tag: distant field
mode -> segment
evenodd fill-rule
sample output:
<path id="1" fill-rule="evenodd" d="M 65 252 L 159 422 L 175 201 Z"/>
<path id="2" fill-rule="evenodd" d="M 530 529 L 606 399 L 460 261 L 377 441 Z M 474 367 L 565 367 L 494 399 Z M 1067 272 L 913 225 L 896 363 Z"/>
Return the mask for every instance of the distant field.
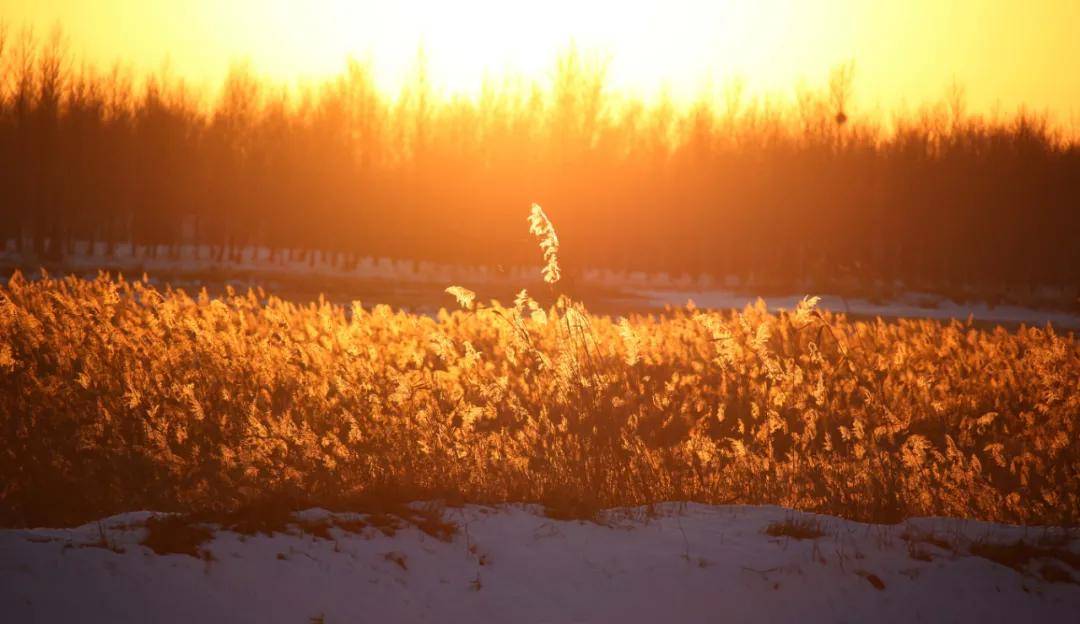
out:
<path id="1" fill-rule="evenodd" d="M 623 320 L 593 314 L 565 298 L 543 307 L 522 293 L 511 306 L 483 305 L 464 289 L 454 291 L 466 310 L 428 315 L 319 303 L 298 305 L 252 293 L 197 298 L 137 282 L 80 278 L 27 280 L 17 277 L 0 290 L 0 518 L 7 525 L 72 523 L 130 509 L 227 511 L 269 499 L 332 507 L 375 492 L 482 502 L 530 501 L 544 503 L 556 515 L 586 518 L 601 508 L 673 500 L 709 503 L 772 503 L 864 520 L 893 521 L 908 516 L 942 515 L 1011 522 L 1075 525 L 1080 510 L 1080 342 L 1049 328 L 989 329 L 928 321 L 863 322 L 815 309 L 811 300 L 786 313 L 751 307 L 737 313 L 708 313 L 683 307 L 659 318 L 632 315 Z"/>
<path id="2" fill-rule="evenodd" d="M 117 245 L 110 253 L 104 243 L 77 242 L 63 258 L 47 260 L 37 256 L 26 245 L 20 253 L 13 239 L 0 248 L 0 278 L 6 279 L 18 270 L 29 279 L 38 279 L 42 269 L 55 276 L 79 275 L 92 280 L 100 271 L 137 279 L 145 274 L 153 286 L 180 288 L 192 294 L 205 288 L 211 296 L 220 296 L 229 286 L 240 291 L 255 288 L 288 301 L 301 304 L 323 297 L 330 302 L 346 305 L 358 300 L 366 305 L 385 304 L 417 313 L 432 314 L 449 302 L 444 290 L 447 283 L 461 284 L 485 293 L 484 298 L 508 301 L 523 287 L 546 293 L 536 266 L 461 265 L 305 250 L 276 250 L 252 245 L 221 250 L 210 245 L 148 246 Z M 1047 287 L 983 289 L 953 287 L 917 291 L 900 284 L 864 283 L 854 280 L 830 285 L 769 283 L 733 276 L 585 268 L 565 276 L 559 291 L 587 304 L 591 312 L 614 315 L 659 312 L 670 306 L 681 307 L 692 299 L 699 307 L 720 310 L 740 309 L 764 296 L 771 310 L 795 308 L 805 291 L 821 294 L 818 308 L 847 314 L 851 318 L 966 320 L 970 317 L 980 327 L 1031 325 L 1080 329 L 1080 299 L 1074 287 Z"/>

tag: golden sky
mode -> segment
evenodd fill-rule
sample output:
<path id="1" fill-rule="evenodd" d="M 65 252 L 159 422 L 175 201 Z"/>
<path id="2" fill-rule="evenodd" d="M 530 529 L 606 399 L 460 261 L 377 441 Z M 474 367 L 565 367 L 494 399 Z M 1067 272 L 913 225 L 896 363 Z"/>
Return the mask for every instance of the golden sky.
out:
<path id="1" fill-rule="evenodd" d="M 676 98 L 696 94 L 705 83 L 722 84 L 732 76 L 742 76 L 750 93 L 790 94 L 796 84 L 823 85 L 830 68 L 853 59 L 856 65 L 856 105 L 891 110 L 939 98 L 954 77 L 964 85 L 971 110 L 1008 112 L 1023 104 L 1072 120 L 1080 113 L 1080 0 L 665 0 L 528 0 L 375 1 L 341 0 L 0 0 L 0 15 L 11 28 L 30 24 L 43 35 L 59 21 L 76 56 L 106 66 L 119 59 L 138 69 L 157 69 L 167 57 L 173 72 L 202 84 L 217 85 L 233 61 L 249 60 L 257 72 L 282 82 L 340 72 L 348 55 L 372 61 L 380 85 L 393 90 L 414 62 L 422 42 L 436 86 L 453 91 L 476 90 L 485 75 L 513 71 L 542 79 L 549 76 L 555 54 L 572 40 L 581 48 L 610 54 L 612 86 L 652 96 L 665 86 Z"/>

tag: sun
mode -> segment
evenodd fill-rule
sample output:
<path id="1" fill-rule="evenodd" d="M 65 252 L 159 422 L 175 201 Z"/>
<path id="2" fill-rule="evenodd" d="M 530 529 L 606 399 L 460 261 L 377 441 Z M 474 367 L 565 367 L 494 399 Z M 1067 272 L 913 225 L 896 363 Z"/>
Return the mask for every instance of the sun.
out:
<path id="1" fill-rule="evenodd" d="M 820 46 L 799 51 L 797 64 L 790 53 L 795 24 L 807 21 L 801 3 L 769 1 L 752 3 L 724 0 L 703 3 L 680 0 L 668 2 L 571 1 L 513 2 L 494 0 L 466 0 L 455 3 L 411 1 L 388 3 L 367 3 L 344 0 L 315 0 L 303 5 L 285 0 L 242 0 L 233 12 L 249 16 L 242 36 L 255 65 L 276 78 L 330 74 L 339 71 L 346 56 L 372 60 L 382 86 L 392 91 L 415 64 L 422 49 L 434 84 L 451 92 L 475 91 L 488 76 L 512 74 L 543 78 L 556 56 L 571 46 L 609 60 L 609 78 L 613 87 L 648 94 L 660 88 L 677 94 L 690 93 L 717 76 L 745 75 L 764 86 L 779 87 L 809 67 L 824 67 L 843 59 L 833 48 Z"/>

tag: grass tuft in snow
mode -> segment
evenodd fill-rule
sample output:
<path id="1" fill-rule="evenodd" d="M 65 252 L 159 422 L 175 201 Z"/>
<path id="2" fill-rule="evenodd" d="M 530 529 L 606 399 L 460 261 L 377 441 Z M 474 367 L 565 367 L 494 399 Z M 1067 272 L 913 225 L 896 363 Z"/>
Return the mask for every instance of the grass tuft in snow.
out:
<path id="1" fill-rule="evenodd" d="M 149 548 L 159 555 L 172 554 L 184 554 L 199 558 L 204 558 L 206 551 L 201 549 L 202 545 L 211 540 L 214 535 L 209 528 L 192 523 L 189 518 L 181 515 L 164 515 L 150 518 L 146 521 L 147 534 L 141 543 Z"/>
<path id="2" fill-rule="evenodd" d="M 766 528 L 765 533 L 770 536 L 777 537 L 787 537 L 800 540 L 807 539 L 816 539 L 824 536 L 820 522 L 816 520 L 808 518 L 790 518 L 780 522 L 775 522 L 771 524 Z"/>
<path id="3" fill-rule="evenodd" d="M 1021 540 L 1009 543 L 997 543 L 990 541 L 977 541 L 970 546 L 970 553 L 1008 567 L 1021 573 L 1025 573 L 1033 562 L 1042 562 L 1038 569 L 1039 575 L 1045 580 L 1053 582 L 1068 582 L 1080 584 L 1074 576 L 1058 564 L 1063 563 L 1080 572 L 1080 554 L 1062 547 L 1047 547 Z"/>

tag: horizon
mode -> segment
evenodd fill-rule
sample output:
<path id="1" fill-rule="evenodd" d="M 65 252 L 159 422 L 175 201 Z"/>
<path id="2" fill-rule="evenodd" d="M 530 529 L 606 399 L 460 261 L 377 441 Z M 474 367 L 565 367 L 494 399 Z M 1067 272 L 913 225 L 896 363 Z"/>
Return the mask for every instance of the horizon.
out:
<path id="1" fill-rule="evenodd" d="M 257 11 L 245 0 L 183 7 L 150 2 L 55 0 L 32 4 L 0 0 L 0 14 L 14 39 L 30 27 L 41 42 L 59 27 L 73 61 L 105 69 L 119 62 L 139 77 L 165 71 L 205 95 L 218 93 L 231 69 L 244 64 L 259 78 L 274 85 L 320 84 L 345 72 L 350 58 L 368 64 L 383 95 L 399 94 L 423 59 L 435 94 L 477 96 L 486 83 L 540 85 L 550 82 L 557 57 L 572 47 L 593 58 L 607 61 L 610 92 L 653 103 L 666 97 L 684 107 L 739 82 L 750 99 L 793 99 L 800 89 L 822 87 L 835 67 L 854 64 L 853 107 L 885 116 L 907 114 L 944 97 L 958 84 L 970 114 L 998 116 L 1023 110 L 1043 114 L 1075 135 L 1080 109 L 1080 45 L 1070 40 L 1070 25 L 1080 19 L 1080 4 L 1058 1 L 990 6 L 971 0 L 940 6 L 927 0 L 903 8 L 864 6 L 852 0 L 840 3 L 772 1 L 752 5 L 684 2 L 660 12 L 660 3 L 640 2 L 617 10 L 613 3 L 527 8 L 515 3 L 469 2 L 451 9 L 416 2 L 388 7 L 328 0 L 302 11 L 281 0 Z"/>

